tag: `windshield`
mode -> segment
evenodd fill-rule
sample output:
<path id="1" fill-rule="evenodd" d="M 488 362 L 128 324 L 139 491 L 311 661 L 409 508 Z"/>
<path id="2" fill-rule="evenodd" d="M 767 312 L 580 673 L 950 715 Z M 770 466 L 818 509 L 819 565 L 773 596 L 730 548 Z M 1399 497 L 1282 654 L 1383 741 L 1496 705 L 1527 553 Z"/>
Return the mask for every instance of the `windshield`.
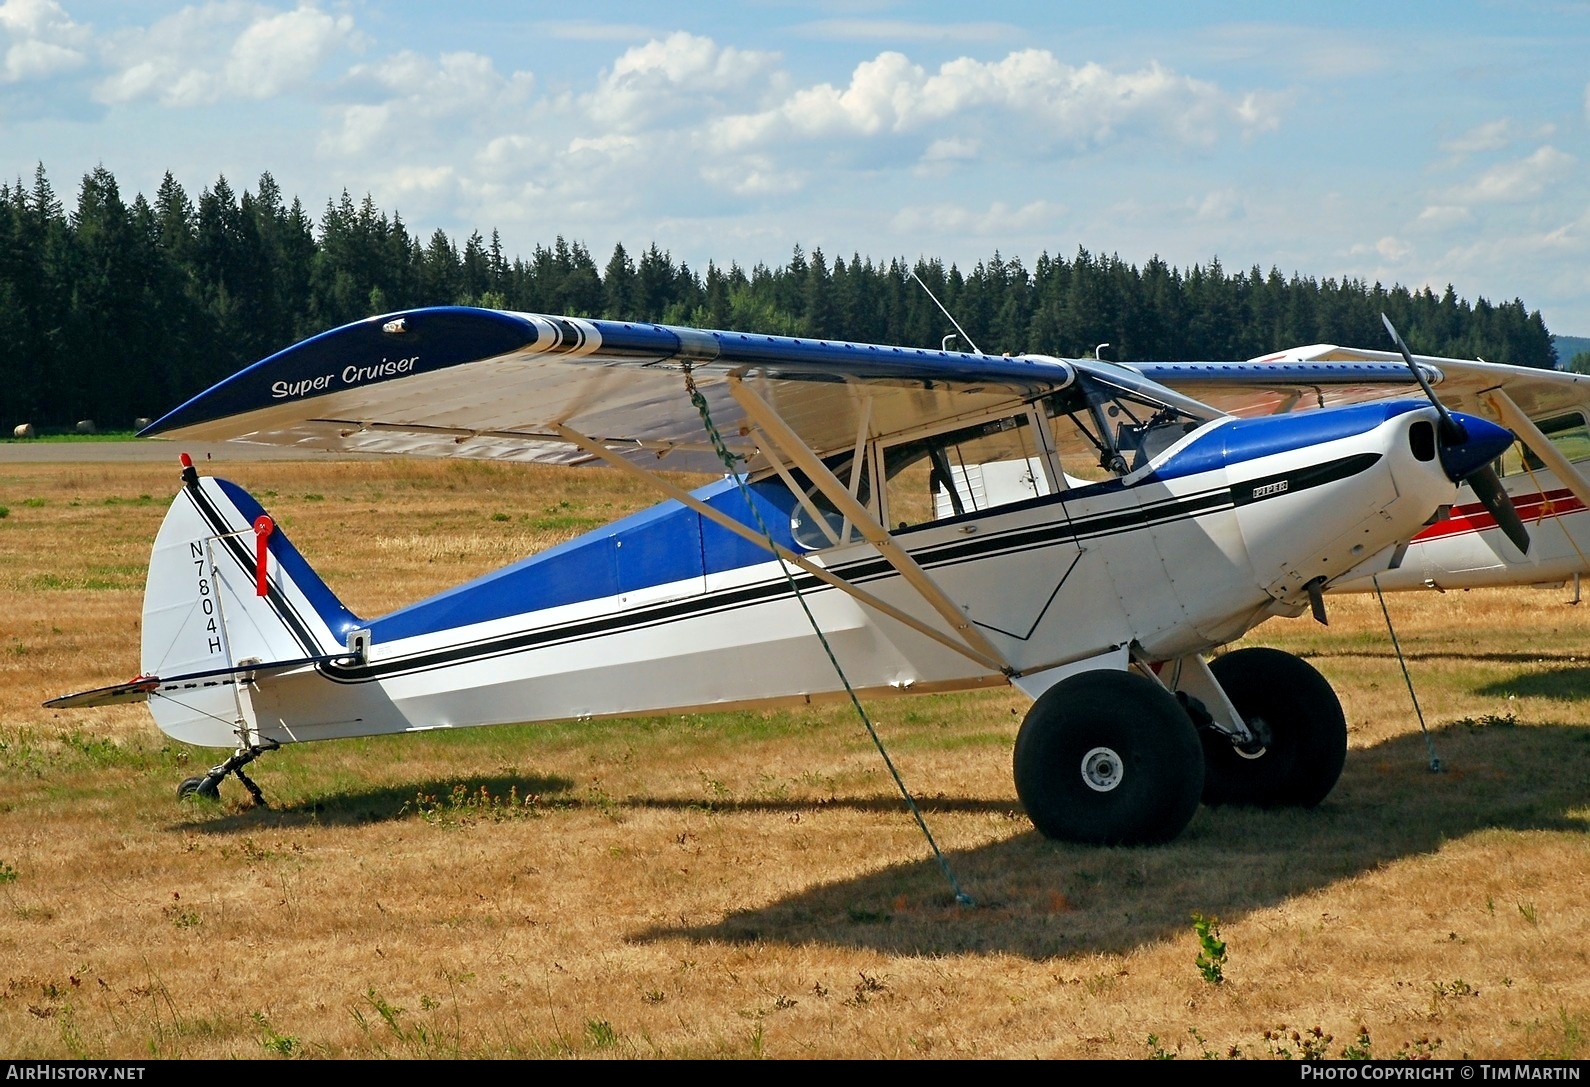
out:
<path id="1" fill-rule="evenodd" d="M 1205 406 L 1183 398 L 1163 395 L 1169 391 L 1142 382 L 1143 387 L 1129 387 L 1126 382 L 1091 373 L 1083 373 L 1074 387 L 1050 398 L 1047 406 L 1056 423 L 1056 443 L 1067 472 L 1081 479 L 1092 481 L 1111 476 L 1123 476 L 1144 467 L 1180 439 L 1219 415 Z"/>

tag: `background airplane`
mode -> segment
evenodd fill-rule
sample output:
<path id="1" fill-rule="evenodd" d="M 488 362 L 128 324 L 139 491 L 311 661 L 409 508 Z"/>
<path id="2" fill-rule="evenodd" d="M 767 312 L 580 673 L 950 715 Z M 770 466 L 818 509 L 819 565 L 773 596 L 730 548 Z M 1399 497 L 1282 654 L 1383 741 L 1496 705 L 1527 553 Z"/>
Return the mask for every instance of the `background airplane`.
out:
<path id="1" fill-rule="evenodd" d="M 647 478 L 670 501 L 427 600 L 372 619 L 349 613 L 251 496 L 188 465 L 152 552 L 144 613 L 142 675 L 127 684 L 53 701 L 59 707 L 146 699 L 160 728 L 185 743 L 236 748 L 233 756 L 181 790 L 209 794 L 241 768 L 282 743 L 448 727 L 716 708 L 825 696 L 896 694 L 1013 684 L 1034 699 L 1013 751 L 1016 790 L 1035 825 L 1047 835 L 1082 842 L 1142 842 L 1174 837 L 1202 801 L 1314 806 L 1330 792 L 1346 758 L 1346 723 L 1327 682 L 1303 660 L 1262 647 L 1206 658 L 1274 614 L 1299 615 L 1338 582 L 1390 568 L 1409 540 L 1514 441 L 1506 429 L 1472 415 L 1450 419 L 1424 396 L 1237 418 L 1126 368 L 1092 360 L 990 356 L 444 307 L 373 318 L 309 339 L 238 373 L 157 421 L 148 434 L 370 452 L 606 465 Z M 1291 380 L 1338 388 L 1391 380 L 1388 362 L 1290 362 Z M 1268 392 L 1279 370 L 1236 367 L 1219 372 L 1222 386 Z M 733 469 L 722 481 L 686 493 L 666 471 Z M 1010 487 L 974 487 L 975 469 L 1016 464 Z"/>

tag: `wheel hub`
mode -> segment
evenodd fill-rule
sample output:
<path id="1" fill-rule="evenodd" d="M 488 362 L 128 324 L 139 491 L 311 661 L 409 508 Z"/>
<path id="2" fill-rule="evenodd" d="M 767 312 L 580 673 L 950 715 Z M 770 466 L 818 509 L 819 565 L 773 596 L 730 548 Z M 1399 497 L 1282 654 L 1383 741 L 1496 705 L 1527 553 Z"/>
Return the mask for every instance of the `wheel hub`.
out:
<path id="1" fill-rule="evenodd" d="M 1097 792 L 1109 792 L 1116 788 L 1121 782 L 1124 776 L 1124 762 L 1116 751 L 1110 748 L 1101 746 L 1093 748 L 1086 752 L 1081 761 L 1081 773 L 1084 783 L 1091 789 Z"/>
<path id="2" fill-rule="evenodd" d="M 1253 737 L 1248 742 L 1233 742 L 1233 748 L 1236 754 L 1245 759 L 1254 760 L 1263 757 L 1267 752 L 1273 737 L 1271 728 L 1263 718 L 1254 715 L 1247 718 L 1246 723 Z"/>

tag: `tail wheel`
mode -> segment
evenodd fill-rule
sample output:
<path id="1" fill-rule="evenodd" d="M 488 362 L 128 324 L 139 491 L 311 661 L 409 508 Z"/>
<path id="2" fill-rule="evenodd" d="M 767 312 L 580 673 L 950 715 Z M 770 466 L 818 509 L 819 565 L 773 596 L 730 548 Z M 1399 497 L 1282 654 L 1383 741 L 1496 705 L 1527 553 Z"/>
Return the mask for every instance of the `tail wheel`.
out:
<path id="1" fill-rule="evenodd" d="M 177 787 L 177 795 L 180 800 L 196 795 L 208 800 L 219 800 L 219 781 L 208 776 L 196 776 L 184 779 Z"/>
<path id="2" fill-rule="evenodd" d="M 1341 706 L 1328 681 L 1307 662 L 1279 650 L 1259 647 L 1236 650 L 1209 663 L 1211 671 L 1241 716 L 1258 735 L 1263 744 L 1255 751 L 1243 751 L 1213 729 L 1201 733 L 1205 760 L 1204 801 L 1210 804 L 1244 804 L 1266 807 L 1318 805 L 1332 791 L 1343 769 L 1347 745 L 1346 723 Z"/>
<path id="3" fill-rule="evenodd" d="M 1203 784 L 1203 757 L 1195 726 L 1174 697 L 1159 684 L 1135 673 L 1092 670 L 1061 681 L 1042 695 L 1029 710 L 1017 737 L 1013 759 L 1016 790 L 1032 823 L 1047 837 L 1084 844 L 1142 844 L 1171 840 L 1183 830 L 1197 809 Z"/>

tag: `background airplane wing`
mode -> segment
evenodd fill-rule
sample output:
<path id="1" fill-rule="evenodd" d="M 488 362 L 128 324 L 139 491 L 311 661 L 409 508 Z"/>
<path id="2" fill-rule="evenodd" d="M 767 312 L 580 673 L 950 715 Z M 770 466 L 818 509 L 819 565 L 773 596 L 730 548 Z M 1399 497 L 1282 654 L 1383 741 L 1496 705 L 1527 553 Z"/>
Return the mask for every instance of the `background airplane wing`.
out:
<path id="1" fill-rule="evenodd" d="M 1286 350 L 1243 362 L 1133 363 L 1146 377 L 1229 413 L 1247 416 L 1287 411 L 1299 408 L 1423 394 L 1399 353 L 1320 344 Z M 1536 419 L 1556 411 L 1585 406 L 1590 399 L 1590 377 L 1560 371 L 1430 356 L 1414 355 L 1442 402 L 1452 409 L 1487 416 L 1496 415 L 1483 395 L 1496 389 L 1504 390 L 1524 413 Z"/>
<path id="2" fill-rule="evenodd" d="M 1046 358 L 1015 358 L 448 307 L 415 310 L 357 322 L 304 341 L 242 370 L 150 425 L 144 435 L 330 449 L 565 463 L 585 463 L 593 458 L 560 438 L 556 426 L 564 425 L 652 468 L 722 472 L 685 387 L 687 371 L 708 401 L 712 417 L 730 448 L 761 467 L 744 415 L 723 384 L 730 373 L 741 375 L 819 455 L 854 446 L 864 415 L 874 436 L 906 431 L 1064 387 L 1076 376 L 1072 364 Z"/>

